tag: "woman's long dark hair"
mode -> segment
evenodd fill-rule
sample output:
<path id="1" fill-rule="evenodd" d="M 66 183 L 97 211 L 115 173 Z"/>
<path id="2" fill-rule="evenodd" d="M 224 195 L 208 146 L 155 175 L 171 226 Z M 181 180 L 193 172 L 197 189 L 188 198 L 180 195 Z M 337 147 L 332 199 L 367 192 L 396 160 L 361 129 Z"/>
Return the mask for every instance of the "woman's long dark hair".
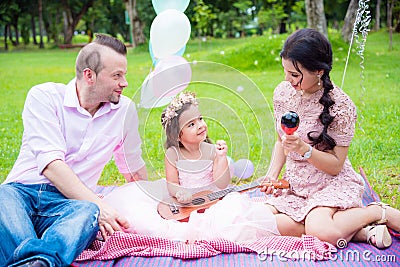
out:
<path id="1" fill-rule="evenodd" d="M 319 117 L 320 120 L 323 125 L 323 130 L 319 134 L 315 131 L 310 131 L 307 135 L 313 146 L 319 145 L 325 150 L 331 150 L 336 146 L 336 142 L 327 132 L 328 127 L 334 119 L 334 117 L 330 115 L 329 108 L 335 103 L 330 96 L 330 92 L 333 88 L 333 85 L 329 75 L 332 68 L 332 50 L 331 45 L 327 38 L 316 30 L 307 28 L 298 30 L 288 37 L 284 44 L 282 51 L 280 52 L 280 56 L 285 59 L 291 61 L 298 72 L 301 73 L 298 64 L 309 71 L 313 71 L 324 70 L 321 80 L 323 87 L 323 94 L 319 101 L 319 103 L 323 105 L 323 110 Z"/>

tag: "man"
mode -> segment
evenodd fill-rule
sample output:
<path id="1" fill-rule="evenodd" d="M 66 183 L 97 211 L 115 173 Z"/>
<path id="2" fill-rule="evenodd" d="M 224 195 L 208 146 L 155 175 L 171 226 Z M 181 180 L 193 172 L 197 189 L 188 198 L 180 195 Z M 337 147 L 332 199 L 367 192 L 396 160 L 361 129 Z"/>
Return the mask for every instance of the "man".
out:
<path id="1" fill-rule="evenodd" d="M 76 59 L 76 78 L 66 85 L 53 83 L 47 83 L 35 86 L 28 93 L 23 112 L 24 131 L 20 153 L 11 172 L 0 188 L 0 266 L 68 266 L 95 238 L 99 229 L 103 238 L 115 232 L 129 227 L 127 220 L 104 202 L 93 192 L 104 167 L 113 155 L 119 170 L 129 182 L 147 179 L 147 171 L 141 155 L 141 142 L 138 131 L 138 118 L 135 106 L 129 98 L 121 95 L 124 88 L 128 86 L 126 75 L 127 70 L 126 47 L 122 42 L 110 36 L 98 34 L 95 41 L 82 48 Z"/>

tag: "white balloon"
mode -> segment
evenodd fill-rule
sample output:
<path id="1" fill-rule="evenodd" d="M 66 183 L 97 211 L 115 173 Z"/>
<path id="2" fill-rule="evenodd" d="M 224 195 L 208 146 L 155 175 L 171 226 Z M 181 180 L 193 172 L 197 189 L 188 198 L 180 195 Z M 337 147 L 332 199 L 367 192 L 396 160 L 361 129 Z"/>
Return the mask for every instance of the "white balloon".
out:
<path id="1" fill-rule="evenodd" d="M 240 159 L 234 163 L 234 175 L 241 179 L 246 179 L 253 175 L 254 171 L 254 166 L 252 162 L 250 160 L 246 159 Z"/>
<path id="2" fill-rule="evenodd" d="M 154 73 L 152 77 L 153 81 L 152 83 L 155 97 L 159 97 L 170 96 L 174 96 L 185 89 L 189 84 L 191 80 L 192 73 L 190 65 L 183 57 L 177 55 L 173 55 L 162 59 L 158 62 L 153 72 Z"/>
<path id="3" fill-rule="evenodd" d="M 160 107 L 166 105 L 170 103 L 174 97 L 175 96 L 166 96 L 164 95 L 160 96 L 156 96 L 154 93 L 153 85 L 154 83 L 154 79 L 152 78 L 154 74 L 152 71 L 146 78 L 143 83 L 141 87 L 141 98 L 140 102 L 139 107 L 148 108 L 153 108 Z"/>
<path id="4" fill-rule="evenodd" d="M 156 16 L 152 23 L 150 30 L 150 39 L 152 46 L 153 53 L 155 58 L 160 59 L 164 58 L 170 55 L 173 55 L 179 51 L 182 47 L 186 45 L 190 37 L 191 28 L 189 20 L 185 14 L 177 10 L 173 9 L 167 9 Z"/>

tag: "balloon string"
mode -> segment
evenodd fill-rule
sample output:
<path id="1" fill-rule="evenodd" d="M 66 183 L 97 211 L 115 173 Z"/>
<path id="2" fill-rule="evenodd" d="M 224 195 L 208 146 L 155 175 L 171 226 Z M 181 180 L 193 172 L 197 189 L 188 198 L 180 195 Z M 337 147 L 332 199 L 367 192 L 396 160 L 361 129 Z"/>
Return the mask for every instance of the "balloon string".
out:
<path id="1" fill-rule="evenodd" d="M 341 87 L 342 89 L 344 88 L 344 84 L 345 76 L 347 69 L 349 59 L 352 45 L 354 37 L 354 30 L 353 30 L 349 46 L 349 48 L 346 60 L 344 71 L 342 79 Z M 353 25 L 356 26 L 356 25 L 357 24 Z"/>
<path id="2" fill-rule="evenodd" d="M 361 13 L 360 22 L 359 32 L 360 32 L 362 37 L 360 41 L 357 35 L 356 41 L 358 44 L 358 50 L 357 54 L 361 57 L 360 66 L 361 70 L 360 75 L 360 85 L 362 90 L 360 95 L 361 103 L 361 108 L 362 112 L 359 113 L 359 117 L 358 124 L 360 130 L 365 134 L 365 132 L 362 126 L 364 119 L 363 115 L 365 107 L 364 97 L 366 93 L 366 90 L 364 84 L 365 79 L 364 72 L 365 69 L 364 64 L 364 53 L 367 36 L 369 31 L 368 27 L 370 23 L 371 19 L 370 11 L 368 10 L 369 6 L 367 3 L 369 0 L 364 1 L 360 1 L 359 5 L 362 11 Z"/>
<path id="3" fill-rule="evenodd" d="M 370 23 L 371 19 L 370 11 L 368 10 L 369 6 L 367 3 L 370 0 L 360 0 L 358 6 L 356 18 L 354 24 L 351 38 L 347 57 L 343 75 L 341 88 L 343 89 L 345 77 L 351 50 L 354 38 L 356 39 L 356 43 L 358 44 L 357 49 L 357 54 L 361 57 L 360 66 L 361 70 L 360 75 L 361 80 L 360 81 L 360 85 L 362 89 L 362 94 L 360 95 L 361 101 L 361 105 L 365 108 L 364 98 L 366 90 L 365 91 L 364 82 L 365 78 L 364 73 L 364 52 L 366 40 L 369 31 L 368 27 Z M 361 131 L 365 133 L 361 125 L 364 118 L 362 114 L 363 113 L 359 113 L 358 125 Z M 362 38 L 360 41 L 358 33 L 361 32 Z"/>

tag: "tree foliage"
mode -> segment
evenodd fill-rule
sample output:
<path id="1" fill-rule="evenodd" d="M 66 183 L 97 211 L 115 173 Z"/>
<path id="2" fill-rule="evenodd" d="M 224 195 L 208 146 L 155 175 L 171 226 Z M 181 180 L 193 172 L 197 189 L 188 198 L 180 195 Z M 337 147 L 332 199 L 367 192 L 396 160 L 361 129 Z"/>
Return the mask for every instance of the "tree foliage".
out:
<path id="1" fill-rule="evenodd" d="M 73 43 L 76 34 L 86 35 L 86 39 L 80 38 L 86 42 L 91 41 L 93 33 L 100 32 L 108 33 L 130 42 L 132 32 L 137 38 L 137 44 L 144 43 L 149 36 L 150 26 L 156 15 L 151 2 L 147 0 L 2 0 L 0 4 L 0 38 L 6 50 L 10 44 L 14 46 L 27 45 L 32 42 L 36 45 L 43 45 L 43 38 L 54 45 L 65 43 L 69 44 Z M 344 27 L 351 28 L 351 22 L 345 20 L 347 10 L 349 19 L 357 15 L 348 9 L 350 2 L 358 2 L 358 0 L 336 0 L 332 1 L 312 0 L 192 0 L 185 12 L 192 24 L 192 37 L 203 36 L 218 38 L 230 38 L 262 33 L 266 31 L 277 33 L 290 32 L 298 28 L 309 26 L 324 31 L 326 26 L 339 30 Z M 368 2 L 372 17 L 377 19 L 378 26 L 387 27 L 389 17 L 393 31 L 400 32 L 400 1 L 382 0 L 379 6 L 376 1 Z M 133 1 L 135 5 L 131 14 L 135 14 L 131 27 L 126 22 L 126 6 L 127 1 Z M 324 10 L 315 15 L 306 3 L 323 4 Z M 388 17 L 387 6 L 388 1 L 393 2 L 392 13 Z M 42 23 L 40 23 L 40 13 L 38 7 L 42 3 Z M 326 18 L 325 26 L 321 21 Z M 42 24 L 43 31 L 39 30 Z"/>

